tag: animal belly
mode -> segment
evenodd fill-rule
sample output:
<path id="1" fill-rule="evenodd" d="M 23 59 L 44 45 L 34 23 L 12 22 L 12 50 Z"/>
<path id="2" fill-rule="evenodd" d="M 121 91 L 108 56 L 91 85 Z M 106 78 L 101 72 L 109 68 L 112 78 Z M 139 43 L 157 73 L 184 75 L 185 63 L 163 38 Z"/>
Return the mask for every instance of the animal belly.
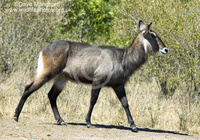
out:
<path id="1" fill-rule="evenodd" d="M 63 74 L 64 72 L 70 81 L 71 80 L 79 83 L 92 83 L 94 79 L 94 73 L 92 69 L 90 68 L 91 69 L 86 69 L 79 67 L 73 67 L 69 68 L 67 67 L 63 70 Z"/>

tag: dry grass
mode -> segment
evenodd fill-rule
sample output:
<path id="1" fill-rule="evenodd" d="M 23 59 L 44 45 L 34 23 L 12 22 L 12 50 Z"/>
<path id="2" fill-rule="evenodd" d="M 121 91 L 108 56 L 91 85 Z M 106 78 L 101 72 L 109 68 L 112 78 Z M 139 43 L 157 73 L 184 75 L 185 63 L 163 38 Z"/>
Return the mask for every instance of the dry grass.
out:
<path id="1" fill-rule="evenodd" d="M 139 82 L 137 77 L 133 76 L 126 86 L 127 95 L 130 107 L 130 110 L 137 126 L 158 129 L 174 131 L 184 131 L 184 132 L 200 134 L 200 104 L 199 99 L 191 98 L 184 93 L 184 88 L 179 88 L 172 97 L 167 98 L 160 95 L 160 87 L 157 86 L 155 78 L 151 83 Z M 69 82 L 59 97 L 57 103 L 61 115 L 66 122 L 85 122 L 85 117 L 88 110 L 90 97 L 90 85 L 81 85 Z M 103 88 L 97 103 L 94 109 L 91 122 L 100 124 L 129 125 L 124 111 L 112 89 L 108 88 Z M 24 89 L 25 85 L 32 81 L 31 80 L 30 76 L 23 76 L 25 75 L 30 75 L 22 72 L 15 72 L 13 75 L 0 83 L 0 117 L 7 117 L 12 118 L 14 114 L 14 110 L 18 103 Z M 50 82 L 45 85 L 39 90 L 29 97 L 21 113 L 19 121 L 23 121 L 23 118 L 37 118 L 44 122 L 55 122 L 53 114 L 48 99 L 47 94 L 53 82 Z"/>

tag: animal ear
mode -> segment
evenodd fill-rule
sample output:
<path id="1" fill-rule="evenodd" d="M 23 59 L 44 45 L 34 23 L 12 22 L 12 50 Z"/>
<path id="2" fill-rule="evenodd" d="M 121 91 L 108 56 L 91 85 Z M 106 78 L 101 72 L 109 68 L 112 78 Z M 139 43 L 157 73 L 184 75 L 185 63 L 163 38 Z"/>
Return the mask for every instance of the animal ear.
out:
<path id="1" fill-rule="evenodd" d="M 152 21 L 148 26 L 148 30 L 150 30 L 152 26 Z"/>
<path id="2" fill-rule="evenodd" d="M 139 27 L 141 31 L 145 29 L 146 27 L 146 26 L 142 20 L 140 20 L 139 23 Z"/>

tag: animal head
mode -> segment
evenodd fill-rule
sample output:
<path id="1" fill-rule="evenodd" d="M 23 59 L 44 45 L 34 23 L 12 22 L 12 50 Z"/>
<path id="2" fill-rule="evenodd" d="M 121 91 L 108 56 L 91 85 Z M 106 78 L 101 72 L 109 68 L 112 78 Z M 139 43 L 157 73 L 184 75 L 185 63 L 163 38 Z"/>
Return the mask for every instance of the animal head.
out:
<path id="1" fill-rule="evenodd" d="M 143 38 L 143 43 L 144 49 L 146 54 L 153 54 L 159 51 L 161 54 L 165 54 L 168 53 L 168 50 L 163 42 L 156 32 L 155 32 L 151 30 L 152 24 L 151 22 L 148 26 L 146 26 L 141 19 L 139 22 L 139 27 L 141 31 L 141 33 L 140 33 Z"/>

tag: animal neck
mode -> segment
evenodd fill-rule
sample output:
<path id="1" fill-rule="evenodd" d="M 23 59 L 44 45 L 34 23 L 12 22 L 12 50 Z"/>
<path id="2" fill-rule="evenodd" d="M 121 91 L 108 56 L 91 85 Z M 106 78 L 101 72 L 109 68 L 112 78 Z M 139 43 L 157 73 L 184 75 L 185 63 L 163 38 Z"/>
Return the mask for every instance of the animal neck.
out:
<path id="1" fill-rule="evenodd" d="M 146 48 L 145 44 L 142 42 L 141 37 L 137 36 L 133 41 L 129 48 L 125 49 L 124 52 L 123 69 L 124 67 L 125 76 L 127 77 L 131 76 L 134 71 L 136 70 L 143 64 L 147 61 L 148 57 L 147 50 L 145 50 Z"/>

